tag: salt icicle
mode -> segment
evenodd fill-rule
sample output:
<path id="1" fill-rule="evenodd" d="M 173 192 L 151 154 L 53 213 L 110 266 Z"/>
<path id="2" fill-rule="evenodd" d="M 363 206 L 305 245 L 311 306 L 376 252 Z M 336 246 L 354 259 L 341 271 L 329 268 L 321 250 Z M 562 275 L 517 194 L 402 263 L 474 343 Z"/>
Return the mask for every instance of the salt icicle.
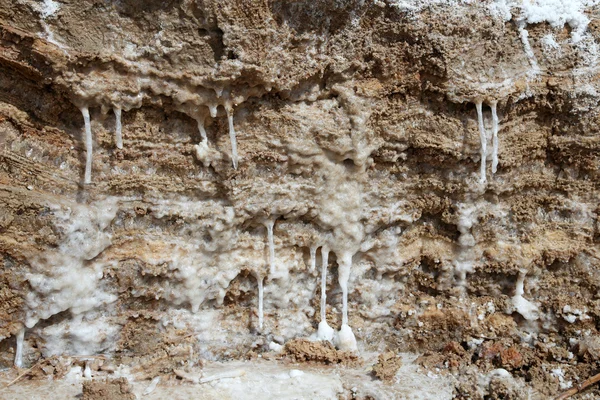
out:
<path id="1" fill-rule="evenodd" d="M 14 365 L 19 368 L 23 367 L 22 366 L 23 346 L 24 342 L 24 338 L 25 328 L 21 328 L 18 332 L 16 338 L 16 349 L 15 354 Z"/>
<path id="2" fill-rule="evenodd" d="M 343 253 L 341 260 L 338 270 L 338 279 L 343 295 L 343 308 L 342 325 L 348 325 L 348 309 L 347 305 L 348 291 L 348 284 L 351 266 L 351 255 L 348 253 Z"/>
<path id="3" fill-rule="evenodd" d="M 268 236 L 269 256 L 269 264 L 270 274 L 273 275 L 275 271 L 275 260 L 274 241 L 273 232 L 274 224 L 275 220 L 269 220 L 264 223 L 267 229 Z"/>
<path id="4" fill-rule="evenodd" d="M 534 53 L 531 47 L 529 40 L 529 33 L 525 28 L 526 24 L 524 20 L 517 21 L 517 25 L 520 38 L 524 47 L 524 50 L 527 57 L 531 66 L 531 74 L 536 75 L 540 73 L 540 69 L 538 64 Z"/>
<path id="5" fill-rule="evenodd" d="M 122 131 L 121 114 L 122 112 L 120 108 L 116 108 L 113 110 L 115 115 L 116 121 L 116 131 L 115 133 L 116 145 L 118 149 L 122 149 L 123 147 L 122 135 Z"/>
<path id="6" fill-rule="evenodd" d="M 483 121 L 482 106 L 482 102 L 478 101 L 476 104 L 477 113 L 478 117 L 478 124 L 480 133 L 481 151 L 481 170 L 480 174 L 481 174 L 480 180 L 481 184 L 486 182 L 486 165 L 487 143 L 487 139 L 486 135 Z"/>
<path id="7" fill-rule="evenodd" d="M 257 278 L 258 286 L 258 314 L 259 322 L 258 320 L 259 329 L 262 330 L 263 326 L 264 317 L 263 314 L 263 300 L 264 294 L 263 281 L 263 277 L 258 275 L 255 277 Z"/>
<path id="8" fill-rule="evenodd" d="M 355 337 L 348 323 L 348 284 L 352 261 L 352 255 L 349 253 L 343 253 L 338 268 L 338 279 L 343 295 L 343 306 L 342 325 L 338 335 L 338 347 L 342 350 L 357 351 L 357 345 Z"/>
<path id="9" fill-rule="evenodd" d="M 316 256 L 317 246 L 314 246 L 314 245 L 310 247 L 310 272 L 313 272 L 316 268 Z"/>
<path id="10" fill-rule="evenodd" d="M 92 156 L 92 137 L 90 116 L 88 107 L 82 107 L 80 110 L 84 118 L 85 130 L 86 154 L 86 163 L 84 179 L 84 184 L 91 184 Z"/>
<path id="11" fill-rule="evenodd" d="M 331 341 L 334 336 L 334 330 L 327 324 L 326 317 L 326 297 L 327 275 L 329 249 L 326 245 L 321 248 L 322 261 L 321 284 L 321 291 L 320 314 L 321 320 L 318 326 L 318 331 L 317 335 L 320 340 L 326 340 Z"/>
<path id="12" fill-rule="evenodd" d="M 492 173 L 496 173 L 497 169 L 498 161 L 498 146 L 499 148 L 498 139 L 498 125 L 497 106 L 497 102 L 492 102 L 490 106 L 492 114 L 493 132 L 493 142 L 492 165 Z"/>
<path id="13" fill-rule="evenodd" d="M 89 362 L 87 362 L 86 361 L 84 370 L 83 375 L 86 379 L 90 379 L 92 378 L 92 374 L 91 369 L 89 365 Z"/>
<path id="14" fill-rule="evenodd" d="M 207 135 L 204 124 L 204 118 L 198 118 L 197 121 L 197 126 L 202 138 L 202 142 L 207 142 Z"/>
<path id="15" fill-rule="evenodd" d="M 231 107 L 227 105 L 226 110 L 229 126 L 229 132 L 231 144 L 233 165 L 234 169 L 237 169 L 238 163 L 237 145 L 236 140 L 236 135 L 233 122 L 233 111 Z"/>
<path id="16" fill-rule="evenodd" d="M 217 116 L 217 105 L 213 104 L 209 104 L 211 105 L 208 105 L 210 115 L 212 118 L 216 118 Z"/>

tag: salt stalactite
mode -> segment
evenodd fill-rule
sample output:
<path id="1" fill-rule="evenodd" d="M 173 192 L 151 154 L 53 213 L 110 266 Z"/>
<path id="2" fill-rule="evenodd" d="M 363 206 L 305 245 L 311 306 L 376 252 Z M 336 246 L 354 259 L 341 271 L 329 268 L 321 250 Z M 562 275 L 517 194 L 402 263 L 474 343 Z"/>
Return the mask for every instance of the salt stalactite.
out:
<path id="1" fill-rule="evenodd" d="M 206 129 L 205 131 L 204 117 L 200 117 L 196 119 L 199 132 L 200 133 L 202 138 L 202 142 L 206 142 L 205 143 L 208 141 L 207 136 Z"/>
<path id="2" fill-rule="evenodd" d="M 232 154 L 232 160 L 234 169 L 237 169 L 238 165 L 238 159 L 237 148 L 236 135 L 233 122 L 233 109 L 229 104 L 225 107 L 227 115 L 229 127 L 229 132 L 231 144 Z"/>
<path id="3" fill-rule="evenodd" d="M 497 102 L 495 101 L 490 104 L 492 114 L 493 134 L 493 141 L 492 164 L 492 173 L 496 173 L 497 169 L 498 161 L 498 149 L 499 145 L 498 140 L 498 125 L 497 106 Z"/>
<path id="4" fill-rule="evenodd" d="M 310 247 L 310 272 L 313 272 L 316 268 L 316 253 L 318 246 L 314 245 Z"/>
<path id="5" fill-rule="evenodd" d="M 516 311 L 520 314 L 527 320 L 535 320 L 539 318 L 539 311 L 537 306 L 523 297 L 524 291 L 524 280 L 526 275 L 526 271 L 520 271 L 516 284 L 515 289 L 515 294 L 512 299 L 512 304 Z"/>
<path id="6" fill-rule="evenodd" d="M 90 379 L 92 378 L 92 374 L 91 369 L 89 364 L 90 363 L 86 361 L 84 370 L 83 375 L 86 379 Z"/>
<path id="7" fill-rule="evenodd" d="M 123 147 L 122 134 L 122 129 L 121 116 L 122 112 L 121 108 L 114 108 L 113 110 L 115 115 L 116 121 L 116 130 L 115 135 L 116 145 L 118 149 L 122 149 Z"/>
<path id="8" fill-rule="evenodd" d="M 23 349 L 24 339 L 25 329 L 23 326 L 18 332 L 16 338 L 16 348 L 15 352 L 14 365 L 19 368 L 23 367 L 22 366 Z"/>
<path id="9" fill-rule="evenodd" d="M 86 154 L 86 163 L 84 179 L 85 184 L 91 184 L 92 159 L 92 137 L 90 116 L 88 107 L 82 107 L 80 110 L 84 118 L 85 130 Z"/>
<path id="10" fill-rule="evenodd" d="M 525 53 L 531 66 L 531 74 L 536 75 L 540 73 L 540 69 L 538 64 L 534 53 L 531 47 L 529 40 L 529 33 L 525 28 L 527 23 L 523 20 L 517 22 L 517 26 L 519 31 L 519 35 L 524 48 Z"/>
<path id="11" fill-rule="evenodd" d="M 264 296 L 263 277 L 257 274 L 256 273 L 256 277 L 258 286 L 258 322 L 259 330 L 262 330 L 263 326 L 264 317 L 263 310 L 263 300 Z"/>
<path id="12" fill-rule="evenodd" d="M 343 253 L 338 266 L 338 279 L 343 295 L 343 304 L 342 325 L 338 335 L 338 347 L 342 350 L 357 351 L 357 345 L 355 337 L 351 329 L 348 324 L 348 284 L 352 261 L 352 254 L 346 252 Z"/>
<path id="13" fill-rule="evenodd" d="M 195 153 L 196 151 L 196 158 L 206 167 L 208 167 L 215 162 L 220 158 L 219 154 L 213 149 L 210 148 L 205 127 L 205 122 L 206 114 L 200 114 L 195 117 L 197 124 L 198 130 L 201 136 L 201 140 L 198 144 L 194 145 Z"/>
<path id="14" fill-rule="evenodd" d="M 268 236 L 269 256 L 269 267 L 270 275 L 273 275 L 275 272 L 275 258 L 274 243 L 274 239 L 273 232 L 275 219 L 270 219 L 272 220 L 265 221 L 264 224 L 267 229 Z"/>
<path id="15" fill-rule="evenodd" d="M 332 341 L 334 336 L 334 330 L 327 324 L 326 317 L 326 301 L 327 273 L 329 249 L 326 245 L 321 248 L 322 261 L 321 284 L 321 292 L 320 311 L 320 315 L 321 319 L 318 326 L 318 331 L 317 335 L 318 339 Z"/>
<path id="16" fill-rule="evenodd" d="M 480 182 L 485 184 L 486 180 L 486 165 L 487 143 L 487 139 L 483 121 L 482 102 L 478 101 L 476 104 L 477 113 L 478 117 L 478 123 L 480 135 L 481 149 L 481 171 Z"/>
<path id="17" fill-rule="evenodd" d="M 209 104 L 208 106 L 210 115 L 212 118 L 216 118 L 217 116 L 217 105 L 215 104 Z"/>

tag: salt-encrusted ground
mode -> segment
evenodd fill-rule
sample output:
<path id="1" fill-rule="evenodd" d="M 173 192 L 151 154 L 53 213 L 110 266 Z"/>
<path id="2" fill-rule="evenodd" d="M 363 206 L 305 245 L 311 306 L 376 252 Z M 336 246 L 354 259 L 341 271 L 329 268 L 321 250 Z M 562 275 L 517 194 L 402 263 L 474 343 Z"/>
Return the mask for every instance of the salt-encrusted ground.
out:
<path id="1" fill-rule="evenodd" d="M 394 382 L 384 384 L 372 376 L 367 369 L 360 367 L 329 367 L 261 360 L 251 361 L 212 362 L 207 364 L 202 368 L 190 368 L 187 373 L 190 378 L 211 380 L 205 383 L 195 383 L 184 379 L 176 380 L 163 375 L 154 386 L 151 381 L 137 381 L 131 377 L 130 392 L 139 398 L 152 399 L 263 399 L 267 400 L 316 399 L 337 399 L 350 393 L 359 398 L 431 399 L 452 399 L 452 377 L 421 370 L 413 362 L 415 356 L 406 354 L 402 356 L 403 363 Z M 8 400 L 44 398 L 46 393 L 53 393 L 53 398 L 70 399 L 81 398 L 84 378 L 71 376 L 67 379 L 56 381 L 41 380 L 18 383 L 1 392 L 2 399 Z M 2 384 L 9 382 L 11 375 L 5 372 L 0 380 Z M 95 376 L 94 381 L 103 382 L 103 376 Z M 367 355 L 367 360 L 373 361 L 373 355 Z M 98 394 L 98 399 L 107 397 Z M 97 397 L 86 397 L 91 400 Z"/>

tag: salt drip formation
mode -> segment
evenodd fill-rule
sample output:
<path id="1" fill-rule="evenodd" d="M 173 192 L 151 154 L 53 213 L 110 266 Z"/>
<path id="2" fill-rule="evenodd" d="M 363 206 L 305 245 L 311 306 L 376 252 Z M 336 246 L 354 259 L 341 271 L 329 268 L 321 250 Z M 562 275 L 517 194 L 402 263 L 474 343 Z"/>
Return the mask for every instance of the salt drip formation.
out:
<path id="1" fill-rule="evenodd" d="M 116 108 L 112 111 L 114 111 L 115 117 L 115 143 L 117 148 L 119 149 L 123 149 L 122 128 L 122 124 L 121 119 L 122 111 L 120 108 Z"/>
<path id="2" fill-rule="evenodd" d="M 480 156 L 481 160 L 480 165 L 480 183 L 486 183 L 487 179 L 486 170 L 487 149 L 488 137 L 484 124 L 484 120 L 482 102 L 480 101 L 475 102 L 477 114 L 480 139 L 480 149 L 481 147 Z M 499 144 L 498 137 L 499 123 L 497 113 L 497 102 L 493 101 L 490 105 L 492 117 L 492 174 L 497 173 Z"/>
<path id="3" fill-rule="evenodd" d="M 80 110 L 84 120 L 84 122 L 86 157 L 84 179 L 84 183 L 88 184 L 91 183 L 91 178 L 93 158 L 93 140 L 92 136 L 90 116 L 89 109 L 86 107 L 82 107 Z"/>
<path id="4" fill-rule="evenodd" d="M 297 398 L 419 398 L 406 392 L 406 381 L 436 394 L 426 398 L 535 398 L 550 398 L 589 377 L 600 365 L 598 294 L 600 290 L 600 169 L 598 120 L 600 99 L 599 18 L 595 2 L 556 0 L 459 2 L 410 0 L 251 2 L 205 0 L 163 3 L 67 1 L 0 0 L 0 145 L 0 317 L 0 377 L 63 357 L 67 366 L 44 364 L 34 376 L 77 383 L 121 376 L 145 385 L 135 393 L 161 397 L 172 380 L 199 387 L 204 380 L 223 390 L 251 381 L 251 373 L 280 358 L 293 360 L 299 371 L 283 374 L 291 381 Z M 333 379 L 324 369 L 311 376 L 303 360 L 337 366 Z M 235 362 L 247 360 L 258 369 L 243 374 Z M 383 386 L 364 370 L 389 377 Z M 220 361 L 232 371 L 208 371 Z M 281 377 L 263 382 L 271 390 Z"/>

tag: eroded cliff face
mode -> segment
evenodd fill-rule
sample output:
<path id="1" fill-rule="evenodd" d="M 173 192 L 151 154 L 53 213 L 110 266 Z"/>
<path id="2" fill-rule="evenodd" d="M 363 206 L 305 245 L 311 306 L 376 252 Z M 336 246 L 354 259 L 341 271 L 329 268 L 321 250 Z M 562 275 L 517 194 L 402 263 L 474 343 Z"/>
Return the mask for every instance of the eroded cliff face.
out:
<path id="1" fill-rule="evenodd" d="M 3 265 L 0 271 L 0 328 L 2 364 L 31 366 L 42 357 L 102 354 L 130 368 L 139 380 L 169 373 L 181 362 L 269 357 L 294 338 L 331 339 L 339 351 L 426 353 L 418 361 L 432 373 L 452 377 L 454 397 L 549 396 L 590 376 L 600 365 L 598 340 L 600 267 L 599 224 L 598 47 L 600 19 L 594 2 L 433 2 L 301 0 L 297 1 L 63 1 L 1 0 L 0 5 L 0 249 Z M 342 387 L 341 396 L 362 396 Z M 45 374 L 64 374 L 56 365 Z"/>

